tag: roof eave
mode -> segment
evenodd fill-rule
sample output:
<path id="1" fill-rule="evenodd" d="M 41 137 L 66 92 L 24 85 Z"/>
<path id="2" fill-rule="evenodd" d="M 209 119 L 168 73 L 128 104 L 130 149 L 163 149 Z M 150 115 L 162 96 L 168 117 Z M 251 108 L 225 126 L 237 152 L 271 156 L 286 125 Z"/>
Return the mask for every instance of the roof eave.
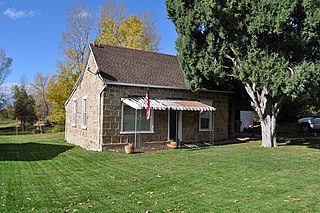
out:
<path id="1" fill-rule="evenodd" d="M 105 79 L 104 80 L 105 84 L 114 85 L 124 86 L 141 87 L 146 87 L 155 88 L 166 89 L 183 90 L 191 90 L 185 87 L 166 86 L 162 85 L 155 85 L 143 84 L 127 83 L 123 82 L 109 81 Z M 231 94 L 235 93 L 230 91 L 216 90 L 201 89 L 198 91 L 205 92 L 223 93 L 230 94 Z"/>

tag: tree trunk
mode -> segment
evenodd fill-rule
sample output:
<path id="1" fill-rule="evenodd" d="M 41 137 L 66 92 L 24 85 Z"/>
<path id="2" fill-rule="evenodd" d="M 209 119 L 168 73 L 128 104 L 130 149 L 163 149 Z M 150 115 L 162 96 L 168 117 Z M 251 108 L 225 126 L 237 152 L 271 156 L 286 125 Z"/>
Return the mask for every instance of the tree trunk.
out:
<path id="1" fill-rule="evenodd" d="M 48 102 L 44 93 L 42 95 L 45 105 L 46 109 L 46 113 L 45 118 L 47 118 L 49 114 L 49 106 Z"/>
<path id="2" fill-rule="evenodd" d="M 245 88 L 251 99 L 251 104 L 257 113 L 260 119 L 261 125 L 262 142 L 261 146 L 270 148 L 273 147 L 277 147 L 276 136 L 276 119 L 281 107 L 282 103 L 284 97 L 280 97 L 277 101 L 269 95 L 268 89 L 264 88 L 260 91 L 257 89 L 255 84 L 250 85 L 245 83 Z"/>
<path id="3" fill-rule="evenodd" d="M 276 119 L 275 115 L 272 115 L 272 112 L 269 116 L 268 114 L 265 118 L 260 118 L 261 124 L 262 143 L 261 146 L 264 147 L 270 148 L 273 147 L 277 147 L 276 134 Z"/>

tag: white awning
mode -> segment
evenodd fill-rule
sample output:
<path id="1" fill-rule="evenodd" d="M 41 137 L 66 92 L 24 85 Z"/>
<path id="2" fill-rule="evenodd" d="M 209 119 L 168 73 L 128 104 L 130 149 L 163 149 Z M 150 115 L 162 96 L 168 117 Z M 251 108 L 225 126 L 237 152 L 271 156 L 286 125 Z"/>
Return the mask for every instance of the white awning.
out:
<path id="1" fill-rule="evenodd" d="M 150 99 L 150 103 L 151 109 L 158 110 L 168 110 L 189 111 L 201 111 L 199 112 L 208 111 L 213 111 L 217 110 L 213 107 L 197 101 L 184 100 L 168 99 Z M 123 97 L 122 102 L 137 110 L 145 109 L 146 107 L 143 97 L 133 97 L 131 98 L 124 98 Z"/>

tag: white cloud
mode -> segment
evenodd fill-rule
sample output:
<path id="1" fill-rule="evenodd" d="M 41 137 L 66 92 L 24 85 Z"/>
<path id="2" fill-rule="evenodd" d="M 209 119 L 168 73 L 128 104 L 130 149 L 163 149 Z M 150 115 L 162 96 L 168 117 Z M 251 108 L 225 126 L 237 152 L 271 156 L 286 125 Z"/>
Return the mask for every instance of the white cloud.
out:
<path id="1" fill-rule="evenodd" d="M 34 11 L 30 10 L 17 10 L 14 8 L 8 8 L 4 11 L 3 15 L 4 15 L 14 20 L 16 20 L 20 18 L 28 17 L 32 17 L 31 18 L 35 16 L 37 14 Z"/>

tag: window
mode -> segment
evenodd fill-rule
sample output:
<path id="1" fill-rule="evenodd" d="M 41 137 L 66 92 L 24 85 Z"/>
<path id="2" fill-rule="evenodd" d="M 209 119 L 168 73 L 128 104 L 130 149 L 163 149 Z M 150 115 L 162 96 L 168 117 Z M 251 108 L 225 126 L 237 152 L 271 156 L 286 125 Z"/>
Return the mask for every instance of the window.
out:
<path id="1" fill-rule="evenodd" d="M 75 99 L 77 98 L 73 99 L 72 108 L 72 126 L 76 126 L 76 118 L 77 104 L 77 99 Z"/>
<path id="2" fill-rule="evenodd" d="M 200 112 L 199 119 L 199 131 L 208 131 L 212 130 L 212 112 L 210 111 L 203 111 L 205 112 Z M 204 100 L 206 101 L 199 101 L 210 106 L 212 106 L 212 101 Z"/>
<path id="3" fill-rule="evenodd" d="M 122 117 L 121 124 L 122 130 L 121 128 L 121 133 L 135 133 L 135 129 L 137 132 L 146 133 L 152 133 L 153 131 L 152 127 L 153 123 L 153 111 L 151 112 L 152 114 L 150 119 L 148 121 L 146 118 L 146 111 L 144 110 L 139 110 L 137 111 L 129 106 L 125 104 L 123 104 L 122 109 Z M 137 128 L 135 128 L 135 125 L 137 125 Z M 139 118 L 137 120 L 136 122 L 136 118 Z M 142 118 L 140 120 L 139 117 L 140 117 Z"/>
<path id="4" fill-rule="evenodd" d="M 83 96 L 82 105 L 82 128 L 85 129 L 87 128 L 87 96 L 85 96 L 84 98 Z"/>

